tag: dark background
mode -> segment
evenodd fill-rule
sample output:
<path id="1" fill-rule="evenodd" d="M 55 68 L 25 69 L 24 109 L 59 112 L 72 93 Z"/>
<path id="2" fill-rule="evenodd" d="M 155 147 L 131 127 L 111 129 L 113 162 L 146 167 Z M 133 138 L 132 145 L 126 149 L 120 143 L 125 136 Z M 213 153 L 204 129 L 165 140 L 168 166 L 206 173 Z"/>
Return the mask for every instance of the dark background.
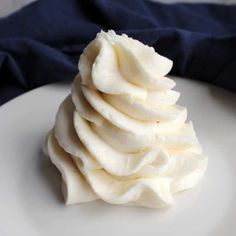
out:
<path id="1" fill-rule="evenodd" d="M 236 5 L 227 6 L 218 4 L 163 4 L 146 0 L 135 0 L 131 1 L 123 0 L 40 0 L 11 15 L 0 19 L 0 105 L 21 94 L 39 86 L 59 81 L 72 80 L 77 72 L 77 63 L 82 50 L 95 36 L 101 30 L 113 29 L 118 33 L 125 33 L 153 47 L 161 54 L 173 60 L 174 64 L 171 74 L 207 82 L 236 92 Z"/>

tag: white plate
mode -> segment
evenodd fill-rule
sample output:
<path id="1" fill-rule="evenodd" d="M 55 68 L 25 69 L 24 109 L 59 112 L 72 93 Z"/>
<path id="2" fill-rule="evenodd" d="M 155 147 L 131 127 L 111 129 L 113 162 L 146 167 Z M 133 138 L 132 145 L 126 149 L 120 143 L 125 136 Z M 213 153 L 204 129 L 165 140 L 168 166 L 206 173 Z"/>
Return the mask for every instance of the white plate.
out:
<path id="1" fill-rule="evenodd" d="M 66 207 L 63 202 L 60 186 L 60 176 L 57 170 L 43 155 L 41 149 L 45 135 L 52 126 L 58 106 L 69 91 L 69 85 L 51 85 L 39 88 L 15 99 L 0 108 L 0 156 L 1 160 L 0 169 L 0 236 L 22 235 L 39 236 L 91 235 L 134 236 L 174 235 L 179 236 L 211 236 L 236 235 L 235 219 L 236 215 L 236 157 L 235 153 L 236 143 L 236 95 L 227 91 L 205 84 L 176 78 L 177 84 L 176 90 L 181 92 L 180 104 L 184 105 L 188 108 L 189 116 L 193 121 L 198 136 L 205 152 L 209 157 L 209 166 L 206 174 L 201 182 L 194 189 L 179 194 L 175 196 L 176 206 L 166 210 L 157 210 L 133 207 L 112 206 L 100 201 Z"/>

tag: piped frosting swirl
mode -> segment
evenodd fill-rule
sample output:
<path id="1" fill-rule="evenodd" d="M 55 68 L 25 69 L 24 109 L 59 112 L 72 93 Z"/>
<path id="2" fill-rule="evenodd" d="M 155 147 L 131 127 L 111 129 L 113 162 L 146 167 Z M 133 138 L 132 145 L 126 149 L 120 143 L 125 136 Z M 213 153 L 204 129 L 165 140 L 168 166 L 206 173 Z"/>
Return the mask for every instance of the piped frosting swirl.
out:
<path id="1" fill-rule="evenodd" d="M 57 114 L 55 125 L 47 140 L 47 152 L 52 161 L 62 173 L 63 181 L 63 190 L 66 202 L 70 204 L 101 199 L 109 203 L 118 204 L 137 205 L 156 208 L 168 206 L 173 204 L 173 194 L 179 191 L 193 187 L 203 175 L 207 166 L 207 157 L 203 155 L 191 122 L 186 123 L 187 109 L 176 104 L 180 94 L 172 89 L 176 84 L 173 80 L 166 77 L 172 66 L 172 61 L 160 55 L 151 47 L 146 46 L 140 42 L 125 35 L 117 35 L 114 31 L 102 32 L 84 49 L 79 61 L 79 72 L 72 85 L 71 93 L 61 105 Z"/>

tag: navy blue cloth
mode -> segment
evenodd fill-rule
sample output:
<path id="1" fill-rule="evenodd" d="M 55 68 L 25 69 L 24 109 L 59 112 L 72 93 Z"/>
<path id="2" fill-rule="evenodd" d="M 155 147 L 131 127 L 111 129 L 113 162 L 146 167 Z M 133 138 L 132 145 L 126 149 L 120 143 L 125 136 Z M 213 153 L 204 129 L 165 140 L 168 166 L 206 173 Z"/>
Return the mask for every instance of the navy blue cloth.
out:
<path id="1" fill-rule="evenodd" d="M 205 81 L 231 90 L 236 91 L 236 6 L 228 6 L 209 4 L 163 4 L 146 0 L 118 0 L 40 0 L 9 16 L 0 20 L 0 104 L 1 104 L 18 95 L 42 85 L 58 81 L 72 80 L 77 71 L 77 63 L 82 50 L 95 36 L 101 30 L 113 29 L 119 33 L 124 32 L 146 44 L 151 45 L 160 53 L 174 61 L 174 66 L 171 73 L 176 75 Z"/>

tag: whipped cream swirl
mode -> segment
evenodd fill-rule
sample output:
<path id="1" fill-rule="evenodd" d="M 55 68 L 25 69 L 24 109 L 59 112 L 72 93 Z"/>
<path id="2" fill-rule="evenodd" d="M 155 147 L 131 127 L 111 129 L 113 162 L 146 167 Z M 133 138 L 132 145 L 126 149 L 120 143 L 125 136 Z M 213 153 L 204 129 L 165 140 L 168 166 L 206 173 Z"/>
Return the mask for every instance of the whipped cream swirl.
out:
<path id="1" fill-rule="evenodd" d="M 172 61 L 156 53 L 152 47 L 146 46 L 140 42 L 125 35 L 118 35 L 113 31 L 105 32 L 101 31 L 97 36 L 85 49 L 79 60 L 79 72 L 73 83 L 71 93 L 62 103 L 57 114 L 55 125 L 47 140 L 46 151 L 52 161 L 60 171 L 62 175 L 63 191 L 67 205 L 71 204 L 101 199 L 109 203 L 116 204 L 138 205 L 147 207 L 158 208 L 173 205 L 173 194 L 192 187 L 202 178 L 207 166 L 207 157 L 202 154 L 201 147 L 197 139 L 191 122 L 186 123 L 187 109 L 176 104 L 180 94 L 172 89 L 175 85 L 174 81 L 166 77 L 172 66 Z"/>

